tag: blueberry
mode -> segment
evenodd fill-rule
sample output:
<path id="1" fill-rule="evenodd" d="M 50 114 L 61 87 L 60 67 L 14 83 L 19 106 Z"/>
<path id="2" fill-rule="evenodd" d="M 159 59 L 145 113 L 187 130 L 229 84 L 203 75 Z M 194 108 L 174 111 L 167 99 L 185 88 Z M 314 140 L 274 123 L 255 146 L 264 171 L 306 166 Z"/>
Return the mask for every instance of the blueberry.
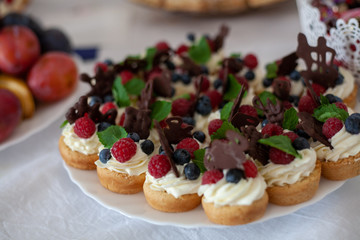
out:
<path id="1" fill-rule="evenodd" d="M 203 115 L 207 115 L 211 113 L 212 108 L 210 98 L 207 96 L 201 96 L 196 105 L 196 110 L 199 114 Z"/>
<path id="2" fill-rule="evenodd" d="M 338 77 L 335 82 L 336 85 L 339 85 L 343 83 L 344 81 L 344 76 L 343 75 L 339 73 Z"/>
<path id="3" fill-rule="evenodd" d="M 175 70 L 175 64 L 174 63 L 170 61 L 166 61 L 165 63 L 168 69 L 171 70 Z"/>
<path id="4" fill-rule="evenodd" d="M 203 65 L 202 64 L 201 69 L 202 73 L 208 75 L 209 73 L 209 71 L 207 67 Z"/>
<path id="5" fill-rule="evenodd" d="M 360 113 L 355 113 L 351 115 L 345 120 L 345 127 L 346 131 L 350 133 L 351 134 L 359 134 L 360 132 Z"/>
<path id="6" fill-rule="evenodd" d="M 309 144 L 308 140 L 302 137 L 299 137 L 295 139 L 292 144 L 295 149 L 297 150 L 301 150 L 310 148 L 310 144 Z"/>
<path id="7" fill-rule="evenodd" d="M 191 77 L 189 75 L 185 74 L 184 73 L 181 77 L 182 82 L 186 85 L 190 84 L 191 82 Z"/>
<path id="8" fill-rule="evenodd" d="M 223 81 L 220 79 L 216 79 L 213 84 L 214 88 L 216 89 L 220 88 L 223 84 Z"/>
<path id="9" fill-rule="evenodd" d="M 332 94 L 327 94 L 325 97 L 328 99 L 330 104 L 337 102 L 342 102 L 342 99 Z"/>
<path id="10" fill-rule="evenodd" d="M 300 129 L 295 129 L 294 132 L 300 137 L 302 137 L 306 139 L 309 139 L 310 137 L 304 130 Z"/>
<path id="11" fill-rule="evenodd" d="M 301 76 L 301 74 L 297 71 L 295 70 L 291 72 L 289 76 L 291 80 L 296 81 L 296 82 L 300 80 Z"/>
<path id="12" fill-rule="evenodd" d="M 111 66 L 114 65 L 113 61 L 110 59 L 105 59 L 104 62 L 107 66 Z"/>
<path id="13" fill-rule="evenodd" d="M 140 141 L 140 137 L 137 133 L 133 132 L 132 133 L 128 133 L 127 138 L 131 138 L 134 142 L 139 142 Z"/>
<path id="14" fill-rule="evenodd" d="M 194 118 L 190 117 L 183 117 L 182 119 L 184 123 L 189 124 L 187 125 L 195 126 L 195 122 Z"/>
<path id="15" fill-rule="evenodd" d="M 243 59 L 242 60 L 239 56 L 237 59 L 236 57 L 237 62 L 242 63 L 244 62 Z"/>
<path id="16" fill-rule="evenodd" d="M 187 150 L 183 149 L 178 149 L 174 152 L 173 156 L 174 160 L 175 163 L 179 165 L 183 165 L 190 162 L 191 157 L 189 152 Z"/>
<path id="17" fill-rule="evenodd" d="M 234 169 L 231 169 L 227 172 L 225 178 L 226 176 L 226 181 L 232 183 L 238 183 L 241 179 L 246 178 L 244 171 L 240 169 L 232 168 Z"/>
<path id="18" fill-rule="evenodd" d="M 154 150 L 154 145 L 152 141 L 150 140 L 146 140 L 140 144 L 140 146 L 142 150 L 145 154 L 150 155 Z"/>
<path id="19" fill-rule="evenodd" d="M 172 73 L 171 78 L 172 82 L 176 82 L 182 79 L 182 76 L 180 74 L 176 73 Z"/>
<path id="20" fill-rule="evenodd" d="M 245 78 L 249 81 L 251 81 L 255 79 L 255 75 L 253 71 L 250 70 L 245 73 Z"/>
<path id="21" fill-rule="evenodd" d="M 104 102 L 105 103 L 109 102 L 113 102 L 115 100 L 113 96 L 111 94 L 104 96 L 103 100 L 104 99 L 103 103 Z"/>
<path id="22" fill-rule="evenodd" d="M 264 87 L 268 87 L 272 85 L 273 79 L 271 78 L 265 78 L 263 81 L 263 85 Z"/>
<path id="23" fill-rule="evenodd" d="M 89 106 L 92 106 L 96 104 L 96 103 L 100 103 L 101 104 L 102 103 L 102 99 L 100 97 L 96 96 L 92 96 L 91 98 L 90 96 Z"/>
<path id="24" fill-rule="evenodd" d="M 200 171 L 199 167 L 195 164 L 193 163 L 189 163 L 185 166 L 184 171 L 185 177 L 190 180 L 194 180 L 198 179 L 198 178 L 200 175 Z"/>
<path id="25" fill-rule="evenodd" d="M 56 51 L 60 51 L 68 53 L 72 53 L 72 49 L 71 44 L 69 39 L 64 32 L 59 29 L 53 28 L 45 31 L 44 31 L 42 36 L 40 40 L 42 51 L 43 52 Z"/>
<path id="26" fill-rule="evenodd" d="M 162 151 L 158 154 L 162 155 L 166 155 L 165 151 Z"/>
<path id="27" fill-rule="evenodd" d="M 269 123 L 267 119 L 264 119 L 261 124 L 262 129 L 263 128 Z"/>
<path id="28" fill-rule="evenodd" d="M 160 146 L 159 149 L 159 154 L 160 154 L 164 151 L 162 146 Z M 171 150 L 174 151 L 174 147 L 173 149 L 172 145 L 170 145 Z"/>
<path id="29" fill-rule="evenodd" d="M 202 143 L 204 142 L 206 137 L 204 133 L 205 132 L 200 131 L 196 131 L 193 133 L 193 137 L 197 140 Z"/>
<path id="30" fill-rule="evenodd" d="M 194 33 L 188 33 L 187 35 L 187 39 L 192 42 L 195 41 L 195 37 Z"/>
<path id="31" fill-rule="evenodd" d="M 110 149 L 104 149 L 100 151 L 99 155 L 99 159 L 102 163 L 106 164 L 109 159 L 111 158 L 111 154 Z"/>
<path id="32" fill-rule="evenodd" d="M 297 107 L 300 100 L 300 97 L 295 95 L 291 95 L 290 97 L 289 95 L 289 102 L 293 103 L 293 105 L 295 105 Z"/>
<path id="33" fill-rule="evenodd" d="M 98 125 L 97 130 L 99 132 L 106 130 L 109 126 L 110 128 L 111 124 L 107 122 L 102 122 Z"/>

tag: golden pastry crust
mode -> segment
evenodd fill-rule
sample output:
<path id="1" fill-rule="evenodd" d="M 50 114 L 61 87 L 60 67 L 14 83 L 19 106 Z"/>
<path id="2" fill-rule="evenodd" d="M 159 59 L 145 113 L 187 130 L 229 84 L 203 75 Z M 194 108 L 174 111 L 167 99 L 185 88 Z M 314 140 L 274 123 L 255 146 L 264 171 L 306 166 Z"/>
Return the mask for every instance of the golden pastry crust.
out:
<path id="1" fill-rule="evenodd" d="M 322 176 L 330 180 L 345 180 L 360 175 L 360 160 L 356 161 L 354 160 L 360 158 L 360 152 L 356 155 L 341 159 L 335 162 L 331 161 L 323 161 L 321 162 L 322 166 Z"/>
<path id="2" fill-rule="evenodd" d="M 261 7 L 265 6 L 279 2 L 281 2 L 284 0 L 247 0 L 248 5 L 253 8 Z"/>
<path id="3" fill-rule="evenodd" d="M 203 196 L 202 201 L 202 206 L 209 220 L 217 224 L 228 225 L 235 225 L 246 224 L 254 221 L 261 218 L 264 214 L 266 210 L 268 203 L 268 194 L 264 191 L 264 195 L 259 199 L 254 202 L 250 205 L 235 205 L 215 206 L 215 204 L 211 202 L 205 202 Z"/>
<path id="4" fill-rule="evenodd" d="M 95 162 L 99 159 L 98 155 L 96 153 L 94 154 L 86 155 L 76 151 L 71 150 L 64 142 L 64 136 L 61 136 L 58 143 L 59 147 L 59 150 L 62 157 L 66 164 L 72 167 L 84 170 L 95 170 L 96 168 Z"/>
<path id="5" fill-rule="evenodd" d="M 97 167 L 97 174 L 99 179 L 102 186 L 111 191 L 116 193 L 125 194 L 134 194 L 142 191 L 143 187 L 143 184 L 145 180 L 145 173 L 143 173 L 137 176 L 133 176 L 129 175 L 129 174 L 112 171 L 106 168 L 103 168 Z"/>
<path id="6" fill-rule="evenodd" d="M 298 204 L 310 200 L 314 196 L 318 188 L 320 180 L 321 174 L 321 163 L 318 159 L 315 168 L 309 176 L 293 184 L 289 184 L 282 186 L 276 186 L 268 187 L 266 191 L 269 195 L 269 202 L 277 205 L 286 206 Z"/>
<path id="7" fill-rule="evenodd" d="M 344 99 L 343 100 L 344 103 L 349 107 L 353 109 L 354 107 L 355 109 L 357 98 L 358 86 L 355 82 L 354 85 L 354 87 L 352 92 L 351 92 L 349 96 Z"/>
<path id="8" fill-rule="evenodd" d="M 201 201 L 201 197 L 196 193 L 183 195 L 178 198 L 176 198 L 172 195 L 164 191 L 155 191 L 150 188 L 150 183 L 144 182 L 143 189 L 146 200 L 151 207 L 157 210 L 164 212 L 169 212 L 173 213 L 190 211 L 200 205 Z"/>

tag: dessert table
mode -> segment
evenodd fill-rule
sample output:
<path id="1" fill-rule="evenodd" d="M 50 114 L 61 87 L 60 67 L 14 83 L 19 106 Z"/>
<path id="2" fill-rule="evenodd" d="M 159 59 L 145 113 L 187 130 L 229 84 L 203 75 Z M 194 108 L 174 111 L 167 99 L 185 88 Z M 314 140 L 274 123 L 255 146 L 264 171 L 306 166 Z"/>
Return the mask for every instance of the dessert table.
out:
<path id="1" fill-rule="evenodd" d="M 57 144 L 61 131 L 59 127 L 65 118 L 61 117 L 39 132 L 18 143 L 0 151 L 0 239 L 165 239 L 343 239 L 360 239 L 360 191 L 360 177 L 348 180 L 338 189 L 319 201 L 288 215 L 249 225 L 230 227 L 203 227 L 187 228 L 171 225 L 158 225 L 136 218 L 128 217 L 105 207 L 86 195 L 82 191 L 70 178 L 64 167 L 59 153 Z M 288 1 L 235 16 L 200 16 L 181 14 L 172 14 L 133 4 L 128 1 L 109 0 L 105 1 L 97 0 L 58 1 L 54 0 L 33 0 L 26 11 L 40 20 L 45 27 L 59 26 L 69 34 L 75 47 L 97 47 L 99 51 L 98 60 L 112 59 L 119 60 L 129 54 L 135 54 L 161 40 L 165 40 L 175 47 L 184 40 L 188 32 L 215 34 L 222 23 L 226 23 L 231 30 L 225 44 L 225 52 L 229 54 L 233 52 L 255 52 L 263 64 L 281 57 L 296 49 L 297 43 L 297 33 L 301 30 L 295 1 Z M 82 63 L 82 68 L 91 71 L 93 62 Z"/>

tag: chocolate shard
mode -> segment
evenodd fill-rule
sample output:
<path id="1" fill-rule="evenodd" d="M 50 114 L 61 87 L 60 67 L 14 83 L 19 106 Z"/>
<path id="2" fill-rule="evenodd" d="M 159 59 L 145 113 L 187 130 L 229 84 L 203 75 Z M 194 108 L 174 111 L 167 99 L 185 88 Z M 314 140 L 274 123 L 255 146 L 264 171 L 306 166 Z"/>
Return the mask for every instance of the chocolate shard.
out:
<path id="1" fill-rule="evenodd" d="M 277 72 L 277 76 L 284 76 L 288 75 L 293 71 L 296 69 L 297 65 L 298 56 L 297 56 L 296 52 L 293 52 L 286 56 L 281 59 L 281 63 L 279 64 Z"/>
<path id="2" fill-rule="evenodd" d="M 158 50 L 155 54 L 153 60 L 153 66 L 157 66 L 162 63 L 167 62 L 165 61 L 169 60 L 170 56 L 170 50 L 168 49 L 166 50 Z"/>
<path id="3" fill-rule="evenodd" d="M 243 63 L 239 61 L 235 58 L 231 58 L 233 57 L 229 58 L 225 58 L 222 63 L 222 67 L 226 68 L 225 67 L 227 66 L 228 67 L 228 71 L 232 73 L 236 73 L 240 72 L 243 68 Z"/>
<path id="4" fill-rule="evenodd" d="M 144 88 L 141 93 L 140 98 L 139 105 L 139 109 L 145 109 L 143 110 L 149 109 L 150 105 L 149 107 L 152 98 L 153 90 L 153 82 L 155 82 L 151 79 L 152 80 L 148 80 Z"/>
<path id="5" fill-rule="evenodd" d="M 318 140 L 319 141 L 323 144 L 331 149 L 333 149 L 333 147 L 326 137 L 323 135 L 322 130 L 322 126 L 323 124 L 308 113 L 306 112 L 299 112 L 297 115 L 301 120 L 297 127 L 303 130 L 310 136 L 314 139 Z"/>
<path id="6" fill-rule="evenodd" d="M 223 77 L 222 82 L 223 82 L 222 89 L 222 96 L 225 96 L 228 86 L 228 82 L 229 66 L 229 60 L 225 59 L 223 63 L 224 67 Z"/>
<path id="7" fill-rule="evenodd" d="M 197 76 L 203 73 L 201 67 L 194 62 L 190 58 L 185 56 L 181 56 L 183 62 L 182 65 L 182 69 L 188 73 L 190 77 L 191 76 Z"/>
<path id="8" fill-rule="evenodd" d="M 320 98 L 315 92 L 312 86 L 309 81 L 309 79 L 305 78 L 304 77 L 304 81 L 306 86 L 310 93 L 310 95 L 314 102 L 317 108 L 318 107 L 321 105 Z"/>
<path id="9" fill-rule="evenodd" d="M 214 52 L 216 52 L 222 48 L 224 43 L 224 40 L 229 33 L 229 27 L 225 26 L 227 25 L 222 25 L 220 29 L 220 31 L 217 35 L 214 40 Z"/>
<path id="10" fill-rule="evenodd" d="M 243 97 L 245 92 L 244 89 L 244 87 L 242 86 L 240 91 L 235 100 L 230 113 L 228 121 L 231 122 L 235 115 L 238 111 L 240 107 L 242 100 Z"/>
<path id="11" fill-rule="evenodd" d="M 290 95 L 291 85 L 290 81 L 283 80 L 279 78 L 275 78 L 273 84 L 274 93 L 279 99 L 283 101 L 287 101 L 288 100 Z"/>
<path id="12" fill-rule="evenodd" d="M 238 112 L 238 113 L 234 114 L 236 115 L 231 119 L 231 124 L 235 127 L 239 129 L 241 129 L 241 127 L 247 126 L 251 125 L 256 126 L 259 124 L 259 119 L 255 117 Z"/>
<path id="13" fill-rule="evenodd" d="M 165 135 L 167 139 L 170 144 L 177 144 L 182 140 L 186 138 L 192 138 L 192 136 L 191 132 L 193 128 L 193 126 L 191 126 L 187 125 L 186 127 L 182 127 L 183 121 L 181 117 L 171 117 L 166 119 L 166 124 L 167 122 L 168 128 L 163 129 Z"/>
<path id="14" fill-rule="evenodd" d="M 179 177 L 180 175 L 176 167 L 175 162 L 173 158 L 173 152 L 167 139 L 158 121 L 156 120 L 154 120 L 154 125 L 159 135 L 161 145 L 163 148 L 170 162 L 172 168 L 174 172 L 176 177 Z"/>
<path id="15" fill-rule="evenodd" d="M 190 108 L 189 109 L 189 116 L 193 116 L 194 115 L 196 110 L 196 106 L 200 97 L 201 89 L 201 87 L 197 87 L 199 88 L 196 88 L 195 99 L 191 104 Z M 200 77 L 199 75 L 195 81 L 198 83 L 197 86 L 202 86 L 202 84 L 204 80 L 204 75 L 200 75 Z"/>
<path id="16" fill-rule="evenodd" d="M 248 127 L 243 127 L 242 126 L 241 131 L 248 140 L 249 142 L 248 154 L 254 159 L 258 160 L 262 165 L 266 165 L 269 161 L 269 146 L 261 144 L 257 141 L 263 138 L 267 138 L 265 137 L 259 132 L 257 130 L 255 126 L 246 126 Z"/>
<path id="17" fill-rule="evenodd" d="M 155 93 L 159 96 L 167 98 L 168 97 L 172 97 L 172 93 L 171 78 L 170 73 L 167 71 L 163 71 L 161 75 L 154 78 L 153 81 L 154 81 L 153 85 L 153 89 Z"/>
<path id="18" fill-rule="evenodd" d="M 301 72 L 302 77 L 305 78 L 326 88 L 331 88 L 335 86 L 336 79 L 338 78 L 338 72 L 336 67 L 334 63 L 334 59 L 336 54 L 335 50 L 331 48 L 326 45 L 326 41 L 324 37 L 319 37 L 318 39 L 317 46 L 313 47 L 309 45 L 306 36 L 302 33 L 298 33 L 298 47 L 296 52 L 299 58 L 302 58 L 305 62 L 307 70 Z M 328 62 L 328 56 L 330 56 L 330 60 Z"/>
<path id="19" fill-rule="evenodd" d="M 133 132 L 138 134 L 139 135 L 141 139 L 145 139 L 149 137 L 150 133 L 151 121 L 152 123 L 150 116 L 151 111 L 147 109 L 138 109 L 131 107 L 127 107 L 125 110 L 125 115 L 124 126 L 125 130 L 129 133 Z"/>
<path id="20" fill-rule="evenodd" d="M 88 96 L 97 96 L 102 98 L 104 96 L 112 94 L 112 87 L 116 77 L 116 72 L 111 69 L 108 70 L 104 72 L 101 68 L 97 68 L 95 76 L 91 77 L 88 75 L 84 73 L 80 75 L 80 80 L 89 84 L 91 88 L 91 90 L 85 95 Z"/>
<path id="21" fill-rule="evenodd" d="M 273 104 L 270 99 L 267 99 L 267 104 L 265 107 L 258 96 L 254 96 L 253 101 L 253 106 L 258 109 L 262 110 L 267 119 L 270 123 L 276 124 L 282 126 L 282 124 L 284 116 L 284 110 L 283 106 L 281 102 L 277 101 L 276 105 Z"/>
<path id="22" fill-rule="evenodd" d="M 127 57 L 123 63 L 115 64 L 113 67 L 115 72 L 118 73 L 119 73 L 125 70 L 135 73 L 137 73 L 145 70 L 147 65 L 147 64 L 146 60 L 142 59 L 138 59 L 130 57 Z"/>
<path id="23" fill-rule="evenodd" d="M 206 151 L 204 159 L 204 165 L 207 170 L 220 169 L 231 169 L 233 168 L 244 169 L 243 164 L 246 160 L 245 151 L 247 150 L 249 145 L 247 139 L 240 134 L 234 131 L 230 130 L 226 132 L 226 136 L 229 142 L 224 142 L 217 139 L 212 142 L 210 147 Z"/>

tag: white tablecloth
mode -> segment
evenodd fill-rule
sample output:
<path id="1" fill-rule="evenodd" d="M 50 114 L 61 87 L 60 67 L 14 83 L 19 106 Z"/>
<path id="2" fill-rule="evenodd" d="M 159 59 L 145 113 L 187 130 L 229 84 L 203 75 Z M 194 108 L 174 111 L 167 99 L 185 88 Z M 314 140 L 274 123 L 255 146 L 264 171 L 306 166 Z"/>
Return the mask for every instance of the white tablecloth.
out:
<path id="1" fill-rule="evenodd" d="M 36 134 L 19 144 L 8 148 L 0 152 L 0 239 L 162 239 L 338 239 L 360 239 L 360 195 L 359 191 L 360 177 L 349 180 L 340 188 L 317 203 L 286 216 L 270 220 L 262 223 L 221 229 L 213 228 L 198 228 L 190 229 L 173 226 L 160 226 L 127 217 L 105 208 L 84 194 L 70 179 L 59 156 L 57 142 L 61 131 L 59 127 L 64 118 L 58 120 L 40 133 Z M 225 49 L 227 53 L 238 51 L 245 53 L 252 51 L 258 54 L 263 62 L 273 60 L 293 51 L 296 47 L 296 36 L 300 29 L 295 3 L 291 1 L 235 17 L 227 17 L 209 18 L 170 14 L 141 7 L 123 1 L 79 0 L 75 1 L 33 0 L 28 12 L 37 15 L 45 27 L 58 26 L 63 28 L 71 35 L 75 46 L 85 46 L 96 45 L 102 48 L 100 59 L 111 58 L 119 60 L 127 54 L 138 52 L 162 39 L 177 44 L 183 41 L 186 32 L 215 33 L 222 22 L 231 26 L 231 34 L 227 40 Z"/>

